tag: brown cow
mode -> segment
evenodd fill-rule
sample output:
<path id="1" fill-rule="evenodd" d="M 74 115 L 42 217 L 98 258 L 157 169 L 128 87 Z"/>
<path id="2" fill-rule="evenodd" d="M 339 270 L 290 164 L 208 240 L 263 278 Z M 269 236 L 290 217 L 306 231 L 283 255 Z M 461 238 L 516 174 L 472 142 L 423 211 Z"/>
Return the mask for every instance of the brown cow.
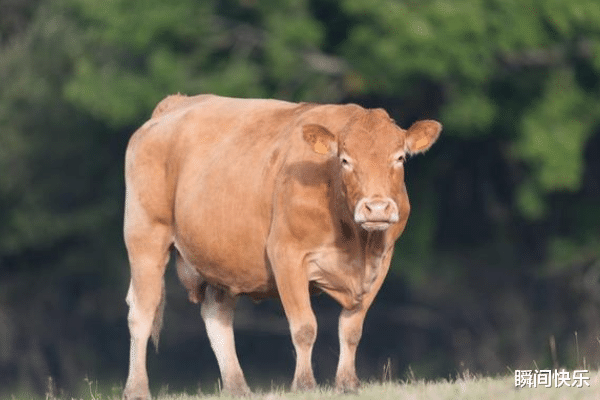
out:
<path id="1" fill-rule="evenodd" d="M 233 314 L 237 296 L 243 293 L 255 299 L 279 296 L 285 311 L 297 357 L 292 389 L 311 389 L 316 386 L 310 359 L 318 328 L 309 297 L 313 291 L 325 291 L 343 306 L 339 321 L 340 354 L 335 385 L 341 391 L 356 390 L 355 353 L 361 336 L 364 317 L 387 273 L 395 242 L 405 228 L 410 208 L 404 181 L 404 164 L 407 156 L 427 150 L 439 136 L 441 124 L 430 120 L 414 123 L 407 131 L 399 128 L 383 109 L 368 110 L 356 105 L 298 104 L 274 100 L 236 99 L 205 95 L 190 97 L 175 94 L 159 103 L 150 119 L 133 135 L 128 146 L 125 167 L 126 189 L 124 235 L 131 268 L 131 281 L 127 297 L 131 343 L 129 373 L 124 393 L 125 399 L 146 399 L 150 397 L 146 367 L 146 349 L 150 335 L 156 343 L 161 328 L 164 299 L 164 273 L 171 249 L 175 250 L 178 274 L 192 302 L 201 304 L 201 314 L 222 375 L 224 390 L 238 395 L 250 392 L 236 356 L 233 331 Z"/>

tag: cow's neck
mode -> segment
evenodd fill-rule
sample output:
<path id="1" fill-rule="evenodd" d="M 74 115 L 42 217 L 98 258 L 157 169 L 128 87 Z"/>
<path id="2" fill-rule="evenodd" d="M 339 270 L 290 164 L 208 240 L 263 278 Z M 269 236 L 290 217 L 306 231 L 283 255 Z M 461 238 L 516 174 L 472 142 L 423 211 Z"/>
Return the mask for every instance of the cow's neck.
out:
<path id="1" fill-rule="evenodd" d="M 361 247 L 363 250 L 364 266 L 363 289 L 368 292 L 379 273 L 383 258 L 387 250 L 387 231 L 373 231 L 369 232 L 362 229 L 360 236 L 361 240 Z"/>
<path id="2" fill-rule="evenodd" d="M 361 230 L 361 235 L 360 233 L 362 247 L 364 250 L 366 258 L 373 257 L 381 257 L 385 251 L 386 239 L 386 231 L 370 231 Z"/>

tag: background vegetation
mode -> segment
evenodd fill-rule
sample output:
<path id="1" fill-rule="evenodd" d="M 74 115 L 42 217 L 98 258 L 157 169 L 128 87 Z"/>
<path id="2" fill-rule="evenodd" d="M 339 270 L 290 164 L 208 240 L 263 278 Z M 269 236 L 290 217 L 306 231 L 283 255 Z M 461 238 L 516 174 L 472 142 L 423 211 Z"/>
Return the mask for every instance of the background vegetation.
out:
<path id="1" fill-rule="evenodd" d="M 121 233 L 124 149 L 130 134 L 147 118 L 155 104 L 168 93 L 201 93 L 320 102 L 355 102 L 367 107 L 383 107 L 404 127 L 421 118 L 438 118 L 445 126 L 442 138 L 427 155 L 409 161 L 407 182 L 413 208 L 407 231 L 398 244 L 391 275 L 368 317 L 358 360 L 361 377 L 375 376 L 389 357 L 394 374 L 403 375 L 410 364 L 420 377 L 444 377 L 466 369 L 490 374 L 537 364 L 573 367 L 577 361 L 598 367 L 600 320 L 600 228 L 600 9 L 595 0 L 552 1 L 548 0 L 401 0 L 186 0 L 133 2 L 128 0 L 0 0 L 0 391 L 24 390 L 43 394 L 48 375 L 65 391 L 75 390 L 86 374 L 100 380 L 123 381 L 126 377 L 128 338 L 124 298 L 129 275 Z M 182 387 L 213 386 L 218 373 L 196 309 L 189 305 L 172 274 L 161 354 L 149 360 L 151 382 Z M 281 310 L 275 301 L 256 306 L 241 302 L 237 320 L 239 352 L 251 383 L 289 382 L 294 356 Z M 337 355 L 336 306 L 326 298 L 316 299 L 321 334 L 315 352 L 317 379 L 322 382 L 332 379 Z"/>

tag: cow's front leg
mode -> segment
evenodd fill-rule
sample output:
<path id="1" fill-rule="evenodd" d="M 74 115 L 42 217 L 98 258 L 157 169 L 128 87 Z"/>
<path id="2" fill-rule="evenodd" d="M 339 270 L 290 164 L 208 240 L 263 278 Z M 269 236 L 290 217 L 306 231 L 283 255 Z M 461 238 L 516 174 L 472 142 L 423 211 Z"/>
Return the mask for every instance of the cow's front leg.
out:
<path id="1" fill-rule="evenodd" d="M 312 390 L 316 387 L 316 382 L 314 376 L 311 362 L 312 356 L 312 350 L 316 339 L 317 327 L 316 319 L 311 309 L 301 313 L 295 317 L 290 318 L 290 328 L 292 339 L 296 353 L 296 364 L 294 376 L 291 389 L 295 391 L 299 390 L 303 391 Z M 310 307 L 310 301 L 306 304 Z"/>
<path id="2" fill-rule="evenodd" d="M 309 284 L 305 268 L 302 264 L 302 255 L 293 255 L 274 252 L 270 257 L 273 268 L 278 291 L 288 320 L 293 343 L 296 354 L 296 366 L 291 390 L 313 390 L 316 386 L 311 362 L 313 346 L 316 339 L 317 329 L 317 322 L 311 306 L 309 291 Z"/>
<path id="3" fill-rule="evenodd" d="M 377 275 L 369 291 L 363 296 L 363 300 L 360 306 L 352 310 L 345 309 L 341 312 L 339 320 L 339 331 L 340 355 L 336 375 L 336 390 L 343 392 L 353 392 L 357 390 L 359 386 L 359 381 L 357 377 L 355 363 L 356 351 L 362 335 L 363 324 L 366 314 L 381 286 L 388 272 L 392 254 L 390 249 L 383 258 L 377 269 Z"/>
<path id="4" fill-rule="evenodd" d="M 339 320 L 339 331 L 340 353 L 336 376 L 336 390 L 343 392 L 353 392 L 357 390 L 359 385 L 359 381 L 356 374 L 355 363 L 356 352 L 362 333 L 363 324 L 366 313 L 366 309 L 361 309 L 355 310 L 342 310 Z"/>
<path id="5" fill-rule="evenodd" d="M 233 395 L 244 395 L 250 393 L 237 357 L 235 347 L 233 327 L 233 321 L 236 299 L 208 285 L 201 307 L 201 314 L 205 322 L 207 334 L 218 363 L 223 383 L 223 390 Z"/>

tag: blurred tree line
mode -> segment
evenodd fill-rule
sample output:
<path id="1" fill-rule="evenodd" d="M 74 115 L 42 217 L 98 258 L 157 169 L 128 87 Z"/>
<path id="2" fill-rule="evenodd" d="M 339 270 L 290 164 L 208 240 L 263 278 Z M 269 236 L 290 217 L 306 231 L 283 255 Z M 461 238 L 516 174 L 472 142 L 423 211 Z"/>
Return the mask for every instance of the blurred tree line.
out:
<path id="1" fill-rule="evenodd" d="M 436 118 L 445 125 L 441 141 L 425 156 L 409 161 L 407 183 L 413 209 L 407 230 L 398 243 L 392 273 L 367 321 L 359 359 L 359 373 L 368 378 L 383 358 L 390 357 L 400 377 L 410 363 L 419 376 L 446 376 L 462 369 L 493 373 L 521 367 L 582 364 L 599 367 L 600 303 L 599 276 L 600 228 L 600 8 L 595 0 L 548 1 L 542 0 L 212 0 L 134 1 L 126 0 L 0 0 L 0 389 L 43 391 L 48 375 L 66 390 L 73 390 L 87 372 L 93 378 L 125 379 L 128 342 L 124 298 L 130 274 L 122 241 L 123 157 L 127 140 L 161 98 L 172 93 L 209 93 L 246 97 L 271 97 L 295 101 L 354 102 L 367 107 L 384 107 L 403 128 L 422 118 Z M 167 352 L 203 334 L 199 318 L 194 329 L 181 329 L 184 296 L 174 288 L 171 325 L 166 327 Z M 178 365 L 176 356 L 169 369 L 184 368 L 199 374 L 204 364 Z M 240 314 L 239 323 L 252 333 L 257 324 Z M 328 333 L 335 339 L 335 321 L 327 321 Z M 549 350 L 549 340 L 556 341 L 557 354 Z M 379 338 L 392 330 L 398 335 Z"/>

